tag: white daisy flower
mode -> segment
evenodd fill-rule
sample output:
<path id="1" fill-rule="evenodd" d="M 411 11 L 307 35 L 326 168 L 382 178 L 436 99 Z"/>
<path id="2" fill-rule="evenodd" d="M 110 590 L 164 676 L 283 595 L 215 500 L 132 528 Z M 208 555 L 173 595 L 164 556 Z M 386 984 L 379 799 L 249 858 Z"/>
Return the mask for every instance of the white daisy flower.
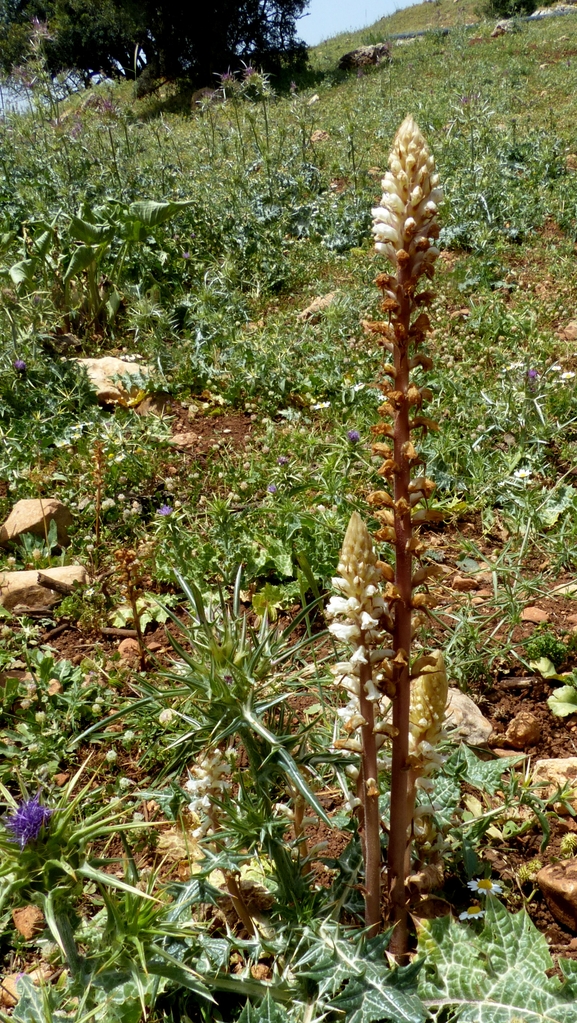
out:
<path id="1" fill-rule="evenodd" d="M 475 879 L 468 882 L 468 886 L 472 891 L 484 894 L 490 893 L 495 895 L 502 894 L 502 886 L 488 878 L 484 878 L 482 879 Z"/>
<path id="2" fill-rule="evenodd" d="M 464 912 L 459 915 L 459 920 L 474 920 L 482 918 L 485 914 L 480 905 L 470 905 Z"/>
<path id="3" fill-rule="evenodd" d="M 575 372 L 571 371 L 566 371 L 562 373 L 561 374 L 560 379 L 566 381 L 564 380 L 569 380 L 575 378 Z"/>
<path id="4" fill-rule="evenodd" d="M 526 469 L 519 469 L 514 472 L 513 475 L 516 479 L 523 480 L 529 479 L 532 474 L 530 470 Z"/>

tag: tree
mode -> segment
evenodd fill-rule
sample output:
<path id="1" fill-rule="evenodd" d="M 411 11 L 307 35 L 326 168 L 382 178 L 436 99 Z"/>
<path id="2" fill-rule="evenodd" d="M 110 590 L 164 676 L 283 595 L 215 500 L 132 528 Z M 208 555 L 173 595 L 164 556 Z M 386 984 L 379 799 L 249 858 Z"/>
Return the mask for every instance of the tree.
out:
<path id="1" fill-rule="evenodd" d="M 148 75 L 172 79 L 184 77 L 203 85 L 213 84 L 215 75 L 240 67 L 242 62 L 273 70 L 288 61 L 303 60 L 306 47 L 296 39 L 295 23 L 309 0 L 215 0 L 211 3 L 177 0 L 0 0 L 0 68 L 8 74 L 24 57 L 34 18 L 48 27 L 43 49 L 50 73 L 74 69 L 88 78 L 95 73 L 129 77 L 146 69 Z"/>

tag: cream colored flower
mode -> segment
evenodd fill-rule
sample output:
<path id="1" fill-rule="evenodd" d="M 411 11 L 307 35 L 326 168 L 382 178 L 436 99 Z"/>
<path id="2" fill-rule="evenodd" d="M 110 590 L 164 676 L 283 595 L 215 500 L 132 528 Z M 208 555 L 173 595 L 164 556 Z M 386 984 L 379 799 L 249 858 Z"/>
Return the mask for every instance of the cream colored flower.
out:
<path id="1" fill-rule="evenodd" d="M 382 180 L 383 194 L 380 205 L 372 211 L 374 223 L 375 250 L 388 256 L 395 265 L 399 264 L 400 253 L 406 253 L 411 257 L 411 274 L 418 276 L 438 257 L 440 251 L 430 242 L 438 237 L 439 230 L 436 220 L 437 208 L 443 193 L 438 183 L 439 177 L 435 170 L 435 161 L 422 135 L 412 117 L 407 116 L 398 130 L 389 159 L 389 169 Z"/>

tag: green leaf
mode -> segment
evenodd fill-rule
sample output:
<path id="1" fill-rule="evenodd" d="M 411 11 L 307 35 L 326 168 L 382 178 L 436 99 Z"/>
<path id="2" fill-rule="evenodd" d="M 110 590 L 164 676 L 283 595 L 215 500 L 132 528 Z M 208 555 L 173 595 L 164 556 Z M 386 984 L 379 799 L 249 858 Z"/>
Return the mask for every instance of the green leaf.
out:
<path id="1" fill-rule="evenodd" d="M 339 929 L 325 926 L 316 942 L 311 946 L 306 956 L 300 963 L 309 969 L 299 969 L 298 975 L 309 976 L 317 984 L 319 1008 L 331 1008 L 345 1014 L 346 1023 L 373 1023 L 378 1020 L 399 1023 L 420 1023 L 428 1016 L 416 992 L 416 975 L 421 967 L 418 962 L 405 969 L 391 969 L 385 957 L 384 950 L 390 939 L 391 931 L 373 940 L 354 943 L 341 937 Z"/>
<path id="2" fill-rule="evenodd" d="M 22 974 L 17 981 L 16 987 L 19 998 L 18 1005 L 13 1009 L 12 1019 L 18 1023 L 45 1023 L 47 1017 L 44 1010 L 44 1000 L 41 988 L 40 988 L 33 983 L 29 976 Z"/>
<path id="3" fill-rule="evenodd" d="M 25 259 L 12 265 L 9 270 L 9 275 L 14 284 L 17 285 L 24 282 L 29 282 L 31 281 L 35 265 L 35 260 L 31 259 Z"/>
<path id="4" fill-rule="evenodd" d="M 99 245 L 103 243 L 111 241 L 114 236 L 115 230 L 114 225 L 108 224 L 93 224 L 76 216 L 72 216 L 70 221 L 69 232 L 73 238 L 88 245 Z"/>
<path id="5" fill-rule="evenodd" d="M 546 976 L 553 966 L 546 940 L 537 930 L 525 911 L 512 915 L 493 897 L 487 895 L 485 920 L 482 932 L 477 934 L 470 923 L 458 923 L 447 917 L 423 922 L 419 939 L 419 950 L 425 961 L 420 977 L 419 992 L 425 1004 L 432 1009 L 443 1007 L 457 1010 L 460 1023 L 577 1023 L 577 1007 L 571 981 L 562 982 L 555 976 Z"/>
<path id="6" fill-rule="evenodd" d="M 122 890 L 138 896 L 143 899 L 158 902 L 154 897 L 114 876 L 106 873 L 90 866 L 88 863 L 76 870 L 77 874 L 104 885 Z"/>
<path id="7" fill-rule="evenodd" d="M 238 1020 L 238 1023 L 288 1023 L 290 1017 L 285 1009 L 275 1004 L 268 991 L 265 997 L 259 1005 L 253 1006 L 250 1001 L 247 1001 Z"/>
<path id="8" fill-rule="evenodd" d="M 481 761 L 469 747 L 462 745 L 451 757 L 446 766 L 450 773 L 456 773 L 474 787 L 493 796 L 500 786 L 502 775 L 521 759 L 519 755 L 487 761 Z"/>
<path id="9" fill-rule="evenodd" d="M 544 679 L 555 679 L 564 682 L 565 676 L 557 673 L 554 664 L 547 657 L 542 657 L 529 663 L 530 667 L 541 675 Z"/>
<path id="10" fill-rule="evenodd" d="M 577 712 L 577 691 L 574 687 L 570 686 L 563 686 L 558 689 L 548 698 L 547 703 L 551 711 L 555 716 L 564 717 Z"/>
<path id="11" fill-rule="evenodd" d="M 173 202 L 157 202 L 150 200 L 131 203 L 127 212 L 131 218 L 140 222 L 149 227 L 154 227 L 163 223 L 175 215 L 182 210 L 192 205 L 192 200 Z"/>
<path id="12" fill-rule="evenodd" d="M 74 251 L 64 277 L 65 284 L 72 278 L 76 276 L 96 261 L 97 249 L 91 246 L 82 245 L 77 248 Z"/>
<path id="13" fill-rule="evenodd" d="M 541 506 L 539 513 L 540 520 L 543 527 L 547 528 L 555 525 L 562 513 L 569 509 L 573 503 L 575 495 L 575 489 L 569 485 L 562 485 L 555 488 Z"/>

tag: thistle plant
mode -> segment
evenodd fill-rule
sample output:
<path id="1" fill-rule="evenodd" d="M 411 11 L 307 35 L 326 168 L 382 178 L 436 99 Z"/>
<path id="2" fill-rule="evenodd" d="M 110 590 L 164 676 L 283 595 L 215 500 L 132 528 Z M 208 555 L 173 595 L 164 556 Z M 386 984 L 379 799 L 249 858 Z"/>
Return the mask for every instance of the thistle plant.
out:
<path id="1" fill-rule="evenodd" d="M 441 653 L 420 657 L 411 669 L 410 658 L 414 611 L 426 610 L 435 603 L 429 592 L 416 592 L 440 571 L 437 566 L 413 568 L 424 548 L 415 531 L 421 525 L 438 519 L 438 513 L 426 507 L 436 485 L 424 475 L 414 472 L 423 463 L 412 441 L 416 430 L 436 430 L 438 425 L 421 413 L 424 403 L 432 397 L 431 392 L 411 379 L 411 370 L 431 369 L 431 359 L 418 351 L 431 325 L 426 310 L 434 295 L 429 290 L 417 291 L 421 276 L 432 278 L 438 251 L 433 242 L 438 238 L 437 205 L 441 195 L 433 157 L 413 119 L 407 116 L 396 135 L 383 184 L 382 204 L 373 211 L 375 248 L 392 262 L 395 274 L 380 273 L 376 281 L 382 293 L 383 322 L 365 321 L 364 326 L 393 358 L 383 368 L 384 381 L 379 385 L 385 399 L 378 411 L 382 421 L 374 427 L 373 453 L 384 458 L 379 471 L 384 486 L 368 496 L 373 513 L 381 525 L 374 539 L 394 546 L 394 568 L 376 557 L 366 528 L 357 514 L 352 517 L 344 542 L 336 585 L 344 597 L 332 599 L 328 611 L 347 620 L 332 625 L 332 633 L 354 645 L 350 661 L 337 666 L 343 685 L 354 698 L 345 726 L 350 738 L 337 743 L 362 756 L 357 797 L 361 805 L 366 875 L 366 924 L 374 934 L 380 923 L 380 823 L 378 807 L 378 752 L 388 732 L 392 739 L 390 828 L 388 850 L 388 889 L 392 920 L 396 923 L 391 949 L 402 956 L 407 950 L 407 901 L 405 883 L 409 870 L 416 790 L 435 763 L 434 747 L 439 738 L 447 696 L 447 682 Z M 385 721 L 388 702 L 392 710 L 392 722 Z"/>

